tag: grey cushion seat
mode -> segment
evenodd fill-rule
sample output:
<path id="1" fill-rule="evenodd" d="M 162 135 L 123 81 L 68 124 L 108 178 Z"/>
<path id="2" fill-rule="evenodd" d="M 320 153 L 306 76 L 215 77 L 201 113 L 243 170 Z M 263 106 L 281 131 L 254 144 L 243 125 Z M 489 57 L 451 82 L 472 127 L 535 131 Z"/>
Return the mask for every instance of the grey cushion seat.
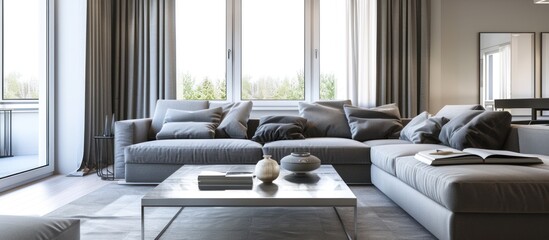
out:
<path id="1" fill-rule="evenodd" d="M 322 137 L 318 138 L 310 138 L 299 140 L 283 140 L 266 143 L 263 147 L 264 153 L 273 156 L 273 159 L 279 160 L 293 152 L 309 152 L 313 155 L 321 157 L 322 164 L 370 164 L 370 148 L 362 143 L 351 139 L 327 137 Z"/>
<path id="2" fill-rule="evenodd" d="M 418 151 L 431 150 L 441 148 L 447 148 L 446 146 L 435 144 L 415 144 L 409 143 L 407 144 L 396 144 L 378 145 L 371 148 L 371 153 L 372 163 L 384 171 L 394 176 L 396 175 L 396 159 L 400 157 L 407 156 L 411 156 L 415 155 Z"/>
<path id="3" fill-rule="evenodd" d="M 547 169 L 525 165 L 476 164 L 452 165 L 433 167 L 418 161 L 411 156 L 396 159 L 396 176 L 402 181 L 441 205 L 454 212 L 489 213 L 549 213 L 549 173 Z"/>
<path id="4" fill-rule="evenodd" d="M 75 240 L 80 239 L 80 219 L 61 219 L 40 217 L 22 216 L 4 216 L 0 216 L 0 239 L 5 240 L 37 239 Z"/>
<path id="5" fill-rule="evenodd" d="M 126 164 L 227 164 L 254 164 L 262 158 L 262 148 L 261 144 L 249 140 L 239 139 L 174 139 L 170 140 L 159 140 L 144 142 L 126 147 L 125 152 L 125 160 Z"/>

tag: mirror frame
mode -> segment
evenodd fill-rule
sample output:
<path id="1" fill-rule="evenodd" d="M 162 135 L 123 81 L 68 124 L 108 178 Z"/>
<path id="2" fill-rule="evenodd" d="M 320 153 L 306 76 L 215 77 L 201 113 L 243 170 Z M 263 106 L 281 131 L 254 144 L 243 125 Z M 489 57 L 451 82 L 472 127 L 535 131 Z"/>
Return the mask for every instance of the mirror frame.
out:
<path id="1" fill-rule="evenodd" d="M 549 32 L 541 32 L 540 35 L 540 68 L 541 66 L 540 78 L 541 98 L 549 98 Z"/>
<path id="2" fill-rule="evenodd" d="M 487 105 L 485 102 L 484 96 L 486 92 L 484 84 L 483 75 L 483 65 L 481 53 L 482 49 L 482 44 L 481 46 L 483 34 L 530 34 L 532 37 L 532 49 L 531 47 L 532 55 L 532 68 L 531 72 L 532 76 L 531 83 L 532 84 L 531 95 L 529 98 L 536 98 L 536 32 L 479 32 L 478 39 L 478 46 L 477 51 L 479 63 L 478 63 L 479 97 L 479 103 L 484 107 L 488 109 L 495 109 L 493 103 Z M 529 114 L 524 114 L 517 112 L 522 116 L 531 115 Z M 512 114 L 516 116 L 518 115 Z M 548 94 L 549 96 L 549 89 Z"/>

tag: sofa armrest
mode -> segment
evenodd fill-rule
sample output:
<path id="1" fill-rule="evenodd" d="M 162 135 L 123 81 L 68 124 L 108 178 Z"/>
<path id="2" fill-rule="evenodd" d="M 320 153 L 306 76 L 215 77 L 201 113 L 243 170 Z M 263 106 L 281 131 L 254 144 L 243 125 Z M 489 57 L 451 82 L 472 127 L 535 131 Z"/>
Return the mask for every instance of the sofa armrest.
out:
<path id="1" fill-rule="evenodd" d="M 138 143 L 147 141 L 152 122 L 152 118 L 145 118 L 141 119 L 137 119 L 117 121 L 115 124 L 115 134 L 114 149 L 115 161 L 114 165 L 115 169 L 115 179 L 121 179 L 125 178 L 125 162 L 124 151 L 125 147 Z"/>
<path id="2" fill-rule="evenodd" d="M 512 125 L 517 131 L 516 137 L 518 137 L 518 144 L 520 152 L 523 153 L 536 154 L 549 155 L 549 148 L 547 148 L 547 143 L 549 140 L 549 126 L 543 125 Z M 507 138 L 512 137 L 511 135 Z"/>

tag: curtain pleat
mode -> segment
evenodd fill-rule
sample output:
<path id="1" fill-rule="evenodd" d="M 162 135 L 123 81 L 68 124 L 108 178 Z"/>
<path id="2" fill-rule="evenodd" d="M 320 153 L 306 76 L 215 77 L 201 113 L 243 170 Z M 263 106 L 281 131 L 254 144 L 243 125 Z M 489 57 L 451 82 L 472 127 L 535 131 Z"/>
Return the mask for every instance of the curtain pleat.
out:
<path id="1" fill-rule="evenodd" d="M 429 63 L 429 40 L 430 36 L 429 25 L 430 0 L 378 0 L 377 59 L 377 84 L 376 101 L 378 105 L 390 103 L 397 103 L 404 117 L 412 117 L 427 109 L 428 105 Z"/>
<path id="2" fill-rule="evenodd" d="M 83 160 L 80 169 L 86 171 L 95 167 L 94 142 L 94 136 L 103 134 L 104 123 L 106 114 L 110 118 L 113 112 L 118 120 L 151 117 L 157 100 L 175 98 L 175 0 L 88 0 L 87 4 L 86 69 L 85 132 Z"/>

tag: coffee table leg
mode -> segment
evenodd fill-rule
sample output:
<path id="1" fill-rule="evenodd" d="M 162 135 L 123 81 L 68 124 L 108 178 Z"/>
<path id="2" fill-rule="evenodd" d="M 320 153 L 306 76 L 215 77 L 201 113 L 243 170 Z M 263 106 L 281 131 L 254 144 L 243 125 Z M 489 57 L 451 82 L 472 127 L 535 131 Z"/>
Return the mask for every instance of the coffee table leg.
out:
<path id="1" fill-rule="evenodd" d="M 337 207 L 333 207 L 340 222 L 346 235 L 349 240 L 356 240 L 357 238 L 357 207 L 355 206 L 353 207 L 354 211 L 354 237 L 351 237 L 351 236 L 347 230 L 339 213 L 337 209 Z"/>
<path id="2" fill-rule="evenodd" d="M 144 213 L 144 206 L 141 206 L 141 237 L 142 235 L 141 239 L 144 240 L 145 238 L 145 231 L 144 216 L 145 218 Z"/>
<path id="3" fill-rule="evenodd" d="M 354 206 L 354 240 L 355 240 L 359 239 L 357 237 L 357 224 L 358 226 L 357 219 L 358 213 L 357 206 Z"/>

